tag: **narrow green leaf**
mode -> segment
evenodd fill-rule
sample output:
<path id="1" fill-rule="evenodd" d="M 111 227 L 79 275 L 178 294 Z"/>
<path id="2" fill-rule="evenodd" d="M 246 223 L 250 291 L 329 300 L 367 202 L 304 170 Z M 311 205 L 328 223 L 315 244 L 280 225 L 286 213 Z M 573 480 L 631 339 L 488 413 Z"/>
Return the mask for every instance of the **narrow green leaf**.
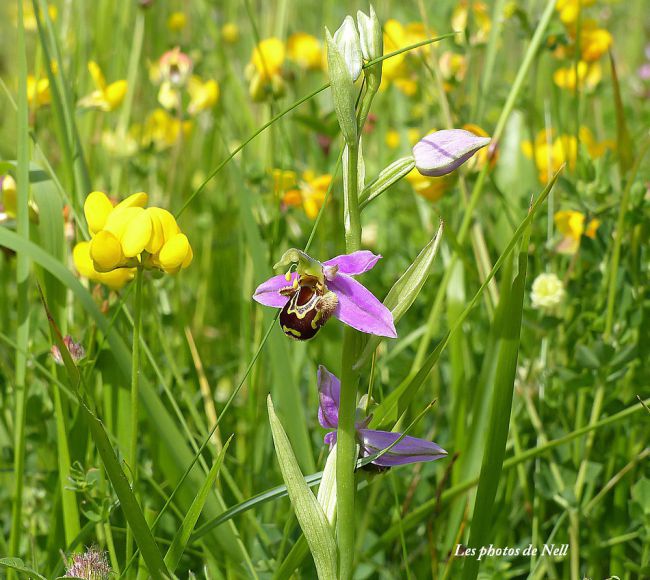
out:
<path id="1" fill-rule="evenodd" d="M 181 557 L 189 542 L 191 534 L 202 511 L 208 496 L 214 485 L 229 445 L 232 439 L 232 435 L 221 450 L 214 462 L 204 482 L 191 505 L 164 558 L 165 564 L 172 573 L 177 567 Z"/>
<path id="2" fill-rule="evenodd" d="M 609 56 L 614 97 L 615 112 L 616 116 L 617 140 L 617 151 L 622 175 L 625 176 L 634 163 L 635 154 L 634 147 L 626 122 L 624 107 L 621 94 L 616 65 L 612 54 L 610 50 Z"/>
<path id="3" fill-rule="evenodd" d="M 308 544 L 314 560 L 319 578 L 323 580 L 333 579 L 337 577 L 337 551 L 332 528 L 316 498 L 307 485 L 298 465 L 289 441 L 283 428 L 275 412 L 270 394 L 267 400 L 269 417 L 275 448 L 283 478 L 287 486 L 288 493 L 297 518 Z"/>
<path id="4" fill-rule="evenodd" d="M 46 578 L 32 569 L 25 566 L 24 562 L 20 558 L 7 557 L 0 559 L 0 568 L 4 568 L 16 571 L 24 575 L 28 578 L 37 578 L 40 580 L 47 580 Z"/>
<path id="5" fill-rule="evenodd" d="M 502 471 L 509 428 L 520 341 L 520 336 L 526 280 L 530 231 L 530 224 L 522 238 L 521 247 L 518 258 L 518 272 L 508 295 L 500 297 L 506 306 L 500 312 L 504 319 L 501 325 L 500 347 L 498 352 L 489 426 L 485 440 L 485 449 L 477 493 L 474 515 L 472 519 L 469 546 L 476 548 L 488 544 L 490 539 L 489 535 L 493 521 L 493 508 L 497 490 Z M 463 580 L 472 580 L 477 577 L 480 561 L 476 558 L 467 558 L 463 570 Z"/>
<path id="6" fill-rule="evenodd" d="M 413 262 L 391 288 L 384 301 L 384 305 L 392 312 L 396 324 L 413 304 L 429 276 L 432 265 L 438 251 L 444 228 L 444 224 L 441 222 L 437 233 L 421 251 Z M 354 368 L 359 368 L 367 361 L 382 339 L 373 335 L 368 340 L 362 353 Z"/>

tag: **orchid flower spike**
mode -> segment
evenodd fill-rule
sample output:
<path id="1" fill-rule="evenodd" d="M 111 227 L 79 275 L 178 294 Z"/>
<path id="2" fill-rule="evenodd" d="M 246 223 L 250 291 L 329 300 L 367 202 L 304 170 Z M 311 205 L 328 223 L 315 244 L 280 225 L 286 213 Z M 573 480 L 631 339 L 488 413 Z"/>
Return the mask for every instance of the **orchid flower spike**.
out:
<path id="1" fill-rule="evenodd" d="M 370 463 L 376 467 L 385 468 L 419 462 L 433 461 L 445 457 L 448 453 L 435 443 L 430 441 L 410 436 L 406 436 L 388 451 Z M 319 422 L 324 429 L 333 429 L 325 435 L 324 442 L 332 447 L 336 442 L 336 429 L 338 425 L 338 416 L 340 401 L 340 382 L 338 378 L 321 365 L 318 370 L 319 408 L 318 415 Z M 367 425 L 371 421 L 369 416 L 355 423 L 356 436 L 360 447 L 360 457 L 367 457 L 375 454 L 385 449 L 395 442 L 402 434 L 398 432 L 391 432 L 368 429 Z"/>
<path id="2" fill-rule="evenodd" d="M 490 137 L 480 137 L 469 131 L 461 129 L 450 129 L 437 131 L 426 136 L 413 147 L 413 152 L 416 167 L 420 174 L 432 177 L 447 175 L 459 167 L 474 155 L 477 151 L 490 143 Z"/>
<path id="3" fill-rule="evenodd" d="M 369 251 L 358 251 L 348 255 L 341 255 L 322 263 L 312 258 L 300 250 L 292 249 L 285 253 L 274 268 L 289 267 L 287 274 L 272 277 L 257 288 L 252 298 L 261 304 L 282 309 L 280 315 L 280 326 L 287 336 L 297 340 L 308 340 L 314 337 L 331 316 L 362 332 L 392 338 L 397 336 L 392 313 L 366 288 L 352 277 L 372 269 L 381 257 Z"/>

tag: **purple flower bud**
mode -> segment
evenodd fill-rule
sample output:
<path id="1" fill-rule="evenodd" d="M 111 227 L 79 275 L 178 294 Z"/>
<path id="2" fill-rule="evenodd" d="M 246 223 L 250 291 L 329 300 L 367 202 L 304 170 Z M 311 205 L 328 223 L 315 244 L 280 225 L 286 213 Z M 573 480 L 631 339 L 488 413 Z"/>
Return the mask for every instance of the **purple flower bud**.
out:
<path id="1" fill-rule="evenodd" d="M 64 344 L 68 350 L 74 362 L 77 363 L 85 357 L 85 349 L 80 343 L 76 343 L 70 335 L 67 335 L 63 340 Z M 64 363 L 60 350 L 56 344 L 51 347 L 51 353 L 55 363 L 62 366 Z"/>
<path id="2" fill-rule="evenodd" d="M 107 580 L 112 572 L 104 554 L 100 552 L 95 548 L 91 547 L 84 554 L 74 554 L 71 558 L 66 571 L 66 576 L 88 580 Z"/>
<path id="3" fill-rule="evenodd" d="M 440 130 L 426 136 L 414 146 L 413 153 L 418 171 L 425 176 L 437 177 L 449 174 L 465 162 L 479 150 L 490 143 L 490 137 L 480 137 L 469 131 L 461 129 Z"/>

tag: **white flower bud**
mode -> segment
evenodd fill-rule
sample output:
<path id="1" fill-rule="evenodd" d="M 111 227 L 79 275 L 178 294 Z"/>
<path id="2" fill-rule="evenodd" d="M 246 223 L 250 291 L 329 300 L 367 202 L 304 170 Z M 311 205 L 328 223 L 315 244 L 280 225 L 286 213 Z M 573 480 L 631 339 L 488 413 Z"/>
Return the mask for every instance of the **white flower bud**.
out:
<path id="1" fill-rule="evenodd" d="M 347 16 L 340 27 L 335 33 L 333 38 L 343 58 L 348 71 L 353 82 L 357 80 L 361 73 L 362 67 L 362 57 L 361 44 L 358 32 L 353 19 L 351 16 Z"/>

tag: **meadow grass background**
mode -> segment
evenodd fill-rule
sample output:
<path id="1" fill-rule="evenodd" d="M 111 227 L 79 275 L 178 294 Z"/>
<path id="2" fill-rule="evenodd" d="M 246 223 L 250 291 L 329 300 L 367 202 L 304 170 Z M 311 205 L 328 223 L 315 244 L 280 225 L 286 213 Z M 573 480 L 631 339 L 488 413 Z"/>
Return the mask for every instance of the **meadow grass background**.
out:
<path id="1" fill-rule="evenodd" d="M 289 342 L 273 320 L 274 312 L 250 300 L 286 248 L 310 246 L 310 255 L 323 260 L 344 252 L 339 135 L 329 90 L 322 91 L 267 127 L 201 188 L 201 184 L 233 151 L 273 117 L 328 82 L 326 70 L 306 70 L 288 58 L 282 66 L 282 88 L 256 103 L 245 71 L 257 40 L 305 32 L 323 40 L 324 25 L 335 31 L 345 15 L 368 6 L 351 2 L 155 1 L 146 9 L 138 1 L 58 1 L 36 31 L 31 2 L 26 2 L 26 63 L 22 67 L 15 1 L 0 6 L 0 156 L 3 174 L 28 173 L 38 218 L 8 215 L 0 231 L 0 350 L 0 556 L 22 558 L 24 565 L 50 579 L 63 575 L 66 557 L 93 544 L 106 553 L 116 575 L 148 577 L 139 557 L 125 573 L 126 519 L 69 376 L 51 357 L 52 336 L 36 285 L 41 284 L 56 324 L 87 349 L 79 367 L 86 401 L 103 423 L 120 461 L 128 457 L 132 407 L 129 399 L 134 283 L 116 292 L 79 278 L 72 262 L 72 245 L 84 238 L 83 200 L 92 189 L 120 198 L 144 189 L 153 203 L 177 213 L 200 187 L 178 220 L 194 249 L 193 265 L 173 276 L 144 279 L 137 497 L 150 525 L 175 493 L 152 532 L 164 555 L 230 435 L 219 474 L 176 571 L 179 577 L 315 577 L 314 564 L 301 546 L 300 529 L 286 497 L 258 495 L 282 484 L 268 421 L 266 397 L 270 392 L 305 476 L 322 470 L 327 452 L 318 420 L 317 365 L 339 371 L 342 327 L 331 320 L 310 343 Z M 479 573 L 488 578 L 650 577 L 650 474 L 647 460 L 650 417 L 637 398 L 648 399 L 648 165 L 642 156 L 648 144 L 650 82 L 639 69 L 649 64 L 647 3 L 596 1 L 582 12 L 613 36 L 611 51 L 621 89 L 617 92 L 607 50 L 597 59 L 603 78 L 575 93 L 553 81 L 556 69 L 578 67 L 567 29 L 555 9 L 507 118 L 503 108 L 547 3 L 494 1 L 470 12 L 467 31 L 405 56 L 405 67 L 375 99 L 363 146 L 368 181 L 433 129 L 474 123 L 492 136 L 499 119 L 506 120 L 492 167 L 483 156 L 440 185 L 442 196 L 436 202 L 417 193 L 412 181 L 402 180 L 363 210 L 363 246 L 384 257 L 362 280 L 381 299 L 436 232 L 440 218 L 446 224 L 441 248 L 417 300 L 398 324 L 399 339 L 382 343 L 361 372 L 360 395 L 371 385 L 378 404 L 417 370 L 456 324 L 552 174 L 567 162 L 552 192 L 532 220 L 521 327 L 505 462 L 493 508 L 486 514 L 473 504 L 482 460 L 491 443 L 487 433 L 503 327 L 517 315 L 508 311 L 511 281 L 523 265 L 508 259 L 453 335 L 398 423 L 403 429 L 433 400 L 437 401 L 410 433 L 435 441 L 450 452 L 447 459 L 359 477 L 355 578 L 457 578 L 466 562 L 456 551 L 480 527 L 487 545 L 515 547 L 570 544 L 562 558 L 511 556 L 483 558 Z M 137 129 L 159 105 L 149 67 L 176 45 L 192 58 L 196 75 L 219 82 L 218 102 L 195 115 L 176 111 L 149 143 Z M 467 2 L 378 2 L 374 6 L 381 21 L 418 22 L 423 38 L 453 32 L 452 15 Z M 293 206 L 277 170 L 333 175 L 331 196 L 317 223 L 309 204 Z M 108 82 L 128 79 L 126 99 L 113 111 L 88 110 L 77 103 L 94 89 L 86 64 L 97 61 Z M 579 247 L 569 254 L 557 250 L 564 236 L 552 219 L 559 210 L 574 210 L 600 222 L 593 236 L 578 236 Z M 18 92 L 21 77 L 47 78 L 47 62 L 54 63 L 60 95 L 27 104 Z M 565 295 L 555 308 L 533 307 L 531 281 L 549 271 L 562 279 Z M 535 147 L 564 135 L 580 143 L 574 153 L 566 143 L 537 164 L 524 153 L 544 128 L 550 131 Z M 444 61 L 452 52 L 466 70 L 450 76 Z M 477 206 L 465 213 L 476 179 L 482 180 Z M 323 200 L 303 185 L 301 200 Z M 169 20 L 175 12 L 184 15 L 184 26 Z M 174 135 L 173 123 L 192 124 Z M 598 150 L 579 128 L 589 128 Z M 204 444 L 218 416 L 220 426 Z"/>

